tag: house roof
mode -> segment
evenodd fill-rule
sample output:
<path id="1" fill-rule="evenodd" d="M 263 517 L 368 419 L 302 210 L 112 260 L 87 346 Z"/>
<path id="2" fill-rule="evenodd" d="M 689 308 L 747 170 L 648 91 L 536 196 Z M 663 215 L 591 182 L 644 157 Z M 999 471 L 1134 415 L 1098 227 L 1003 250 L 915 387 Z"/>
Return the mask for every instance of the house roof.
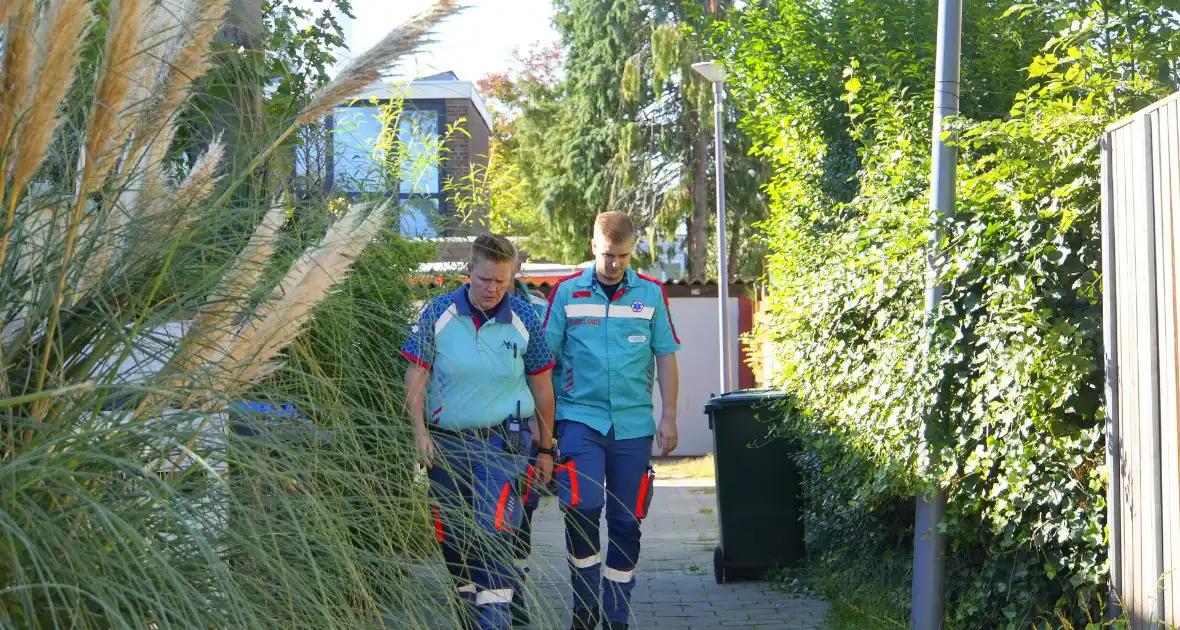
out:
<path id="1" fill-rule="evenodd" d="M 436 243 L 435 260 L 419 264 L 416 273 L 412 275 L 411 282 L 419 286 L 440 288 L 457 285 L 466 281 L 466 266 L 474 236 L 454 236 L 417 239 Z M 544 261 L 523 262 L 518 277 L 528 286 L 547 294 L 558 281 L 593 265 L 593 259 L 575 264 L 567 264 Z M 672 297 L 717 297 L 719 285 L 715 279 L 703 280 L 687 280 L 674 279 L 661 281 Z M 730 282 L 730 296 L 746 295 L 758 285 L 754 278 L 741 277 Z M 521 237 L 507 236 L 510 242 L 519 243 Z"/>
<path id="2" fill-rule="evenodd" d="M 364 91 L 355 97 L 356 100 L 419 99 L 423 100 L 434 99 L 467 99 L 471 101 L 489 130 L 493 124 L 491 116 L 474 82 L 460 80 L 453 72 L 449 71 L 417 79 L 409 83 L 393 83 L 382 80 L 371 85 Z"/>
<path id="3" fill-rule="evenodd" d="M 677 280 L 667 280 L 662 282 L 670 297 L 717 297 L 719 288 L 716 280 L 699 281 Z M 528 287 L 537 289 L 546 295 L 565 276 L 551 277 L 541 277 L 537 276 L 527 277 L 522 274 L 520 278 Z M 738 297 L 745 296 L 756 287 L 756 283 L 753 279 L 743 278 L 737 278 L 729 284 L 729 297 Z"/>
<path id="4" fill-rule="evenodd" d="M 465 235 L 463 236 L 428 237 L 410 239 L 417 241 L 434 243 L 435 248 L 432 262 L 426 264 L 421 270 L 429 271 L 429 266 L 446 263 L 465 263 L 469 258 L 472 244 L 477 237 L 476 235 Z M 552 265 L 557 264 L 544 259 L 532 257 L 522 243 L 522 237 L 516 236 L 505 236 L 508 240 L 518 247 L 523 260 L 530 260 L 532 265 Z M 444 266 L 438 269 L 448 268 Z"/>
<path id="5" fill-rule="evenodd" d="M 443 72 L 416 79 L 416 81 L 442 81 L 446 80 L 453 81 L 459 81 L 458 75 L 451 71 Z"/>
<path id="6" fill-rule="evenodd" d="M 719 289 L 716 281 L 698 282 L 691 282 L 680 280 L 671 280 L 662 283 L 669 298 L 717 298 Z M 442 289 L 451 290 L 467 280 L 464 276 L 457 275 L 444 277 L 419 278 L 413 283 L 420 287 L 437 291 Z M 758 300 L 758 283 L 748 279 L 737 279 L 728 286 L 729 297 L 734 298 L 746 297 Z M 555 284 L 563 277 L 524 277 L 519 277 L 529 288 L 537 291 L 547 298 Z"/>
<path id="7" fill-rule="evenodd" d="M 592 260 L 575 265 L 544 263 L 524 263 L 518 278 L 529 287 L 536 289 L 546 295 L 559 281 L 593 264 Z M 465 261 L 446 261 L 444 262 L 425 263 L 419 266 L 418 273 L 411 278 L 412 283 L 420 286 L 440 288 L 455 286 L 467 280 L 465 272 Z M 666 280 L 662 282 L 671 297 L 716 297 L 718 293 L 718 284 L 715 279 L 707 280 Z M 730 296 L 737 297 L 747 295 L 758 286 L 755 278 L 735 278 L 729 285 Z"/>

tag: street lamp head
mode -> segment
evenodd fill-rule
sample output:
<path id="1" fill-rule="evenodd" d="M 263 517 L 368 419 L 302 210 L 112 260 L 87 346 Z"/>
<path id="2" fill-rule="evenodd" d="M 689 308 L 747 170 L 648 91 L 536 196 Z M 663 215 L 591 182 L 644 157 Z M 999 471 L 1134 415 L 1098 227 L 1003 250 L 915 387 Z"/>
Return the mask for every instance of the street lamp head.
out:
<path id="1" fill-rule="evenodd" d="M 725 81 L 727 73 L 723 65 L 717 61 L 706 61 L 692 64 L 692 69 L 712 83 L 719 83 Z"/>

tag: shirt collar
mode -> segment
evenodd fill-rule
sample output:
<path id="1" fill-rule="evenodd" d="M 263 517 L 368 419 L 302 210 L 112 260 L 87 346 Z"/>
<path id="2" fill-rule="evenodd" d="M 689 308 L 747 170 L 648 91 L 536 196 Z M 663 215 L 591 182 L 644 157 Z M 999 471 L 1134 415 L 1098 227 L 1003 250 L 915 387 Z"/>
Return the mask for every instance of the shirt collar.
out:
<path id="1" fill-rule="evenodd" d="M 593 264 L 583 271 L 577 280 L 577 284 L 584 287 L 592 287 L 595 281 L 595 268 Z"/>
<path id="2" fill-rule="evenodd" d="M 593 287 L 598 283 L 598 276 L 595 272 L 594 265 L 591 264 L 577 279 L 578 286 L 587 287 Z M 628 267 L 627 271 L 623 271 L 623 279 L 619 286 L 624 287 L 629 287 L 635 283 L 635 270 Z"/>
<path id="3" fill-rule="evenodd" d="M 470 286 L 470 282 L 465 284 L 452 293 L 456 310 L 461 314 L 469 316 L 475 315 L 469 305 L 468 298 L 466 293 Z M 513 315 L 511 304 L 511 295 L 506 292 L 497 309 L 492 315 L 497 323 L 511 323 Z"/>
<path id="4" fill-rule="evenodd" d="M 594 265 L 592 265 L 583 272 L 576 282 L 581 286 L 586 287 L 591 287 L 596 284 L 600 284 L 597 278 Z M 629 266 L 625 271 L 622 279 L 620 283 L 620 289 L 624 287 L 630 288 L 634 283 L 637 276 L 635 271 Z"/>

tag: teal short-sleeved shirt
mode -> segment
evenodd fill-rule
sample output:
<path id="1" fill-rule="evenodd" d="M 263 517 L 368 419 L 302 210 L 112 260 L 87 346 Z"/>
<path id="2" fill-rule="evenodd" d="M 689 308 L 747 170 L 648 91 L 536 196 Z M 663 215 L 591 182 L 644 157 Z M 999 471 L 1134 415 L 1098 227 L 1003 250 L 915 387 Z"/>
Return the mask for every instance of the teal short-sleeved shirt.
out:
<path id="1" fill-rule="evenodd" d="M 554 366 L 553 356 L 545 341 L 540 319 L 528 300 L 512 292 L 507 294 L 494 314 L 483 324 L 475 315 L 466 296 L 467 284 L 456 291 L 432 299 L 426 306 L 400 352 L 406 359 L 428 370 L 430 375 L 427 391 L 426 422 L 444 429 L 456 430 L 496 426 L 511 415 L 532 416 L 536 407 L 525 376 L 544 373 Z"/>
<path id="2" fill-rule="evenodd" d="M 561 369 L 554 375 L 558 419 L 579 421 L 606 435 L 613 426 L 617 439 L 627 439 L 654 435 L 653 394 L 655 375 L 655 357 L 673 353 L 682 348 L 662 282 L 628 269 L 613 299 L 608 299 L 597 282 L 594 267 L 564 279 L 552 289 L 544 325 L 546 338 Z"/>

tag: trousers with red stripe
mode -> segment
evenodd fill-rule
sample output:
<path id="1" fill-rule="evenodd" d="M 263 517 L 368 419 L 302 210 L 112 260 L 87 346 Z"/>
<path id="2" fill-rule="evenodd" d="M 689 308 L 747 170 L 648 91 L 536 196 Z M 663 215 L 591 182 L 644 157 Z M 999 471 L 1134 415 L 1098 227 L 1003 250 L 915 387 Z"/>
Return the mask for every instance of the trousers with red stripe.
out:
<path id="1" fill-rule="evenodd" d="M 555 473 L 558 487 L 559 503 L 565 515 L 566 541 L 574 597 L 573 606 L 575 611 L 599 609 L 605 619 L 614 623 L 629 623 L 631 594 L 635 584 L 635 571 L 640 551 L 640 526 L 652 488 L 648 474 L 653 437 L 616 440 L 613 428 L 605 436 L 581 422 L 562 420 L 556 426 L 561 462 Z M 600 548 L 600 525 L 605 507 L 608 546 L 603 567 Z"/>
<path id="2" fill-rule="evenodd" d="M 540 494 L 539 488 L 535 487 L 535 461 L 538 454 L 537 447 L 533 444 L 530 453 L 523 500 L 524 514 L 518 533 L 516 547 L 516 562 L 522 577 L 529 573 L 529 563 L 532 547 L 532 520 L 534 513 L 539 506 Z"/>
<path id="3" fill-rule="evenodd" d="M 518 578 L 512 562 L 515 537 L 523 512 L 518 487 L 527 459 L 505 453 L 503 440 L 498 436 L 484 437 L 468 432 L 458 433 L 431 431 L 436 453 L 434 465 L 427 471 L 435 513 L 435 529 L 448 570 L 461 597 L 474 607 L 472 613 L 480 630 L 505 630 L 511 627 L 510 603 L 517 594 Z"/>

